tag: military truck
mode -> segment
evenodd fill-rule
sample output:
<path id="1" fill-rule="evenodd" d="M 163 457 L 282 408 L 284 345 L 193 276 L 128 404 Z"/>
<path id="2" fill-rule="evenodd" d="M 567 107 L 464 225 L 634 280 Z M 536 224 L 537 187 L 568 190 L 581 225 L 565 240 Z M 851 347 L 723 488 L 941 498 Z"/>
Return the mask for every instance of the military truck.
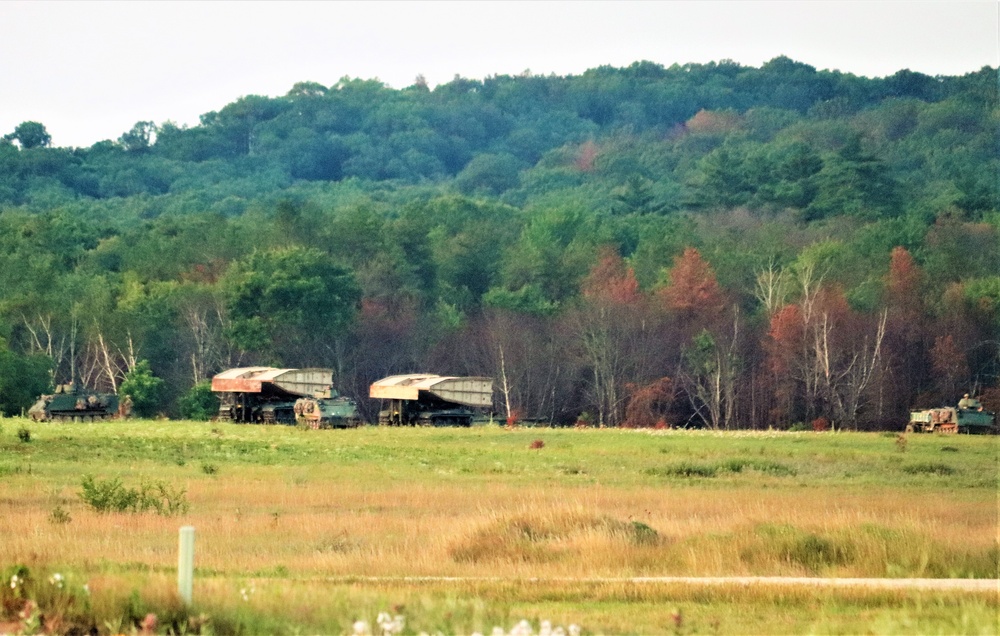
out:
<path id="1" fill-rule="evenodd" d="M 316 428 L 342 428 L 358 426 L 359 422 L 355 401 L 336 392 L 332 384 L 332 369 L 282 369 L 270 367 L 241 367 L 227 370 L 213 377 L 211 386 L 220 398 L 218 420 L 241 423 L 294 425 L 300 423 Z"/>
<path id="2" fill-rule="evenodd" d="M 415 425 L 448 426 L 470 426 L 476 413 L 492 407 L 492 379 L 481 377 L 457 377 L 428 374 L 407 374 L 387 377 L 371 384 L 369 397 L 382 400 L 383 407 L 379 413 L 379 423 L 392 426 Z"/>
<path id="3" fill-rule="evenodd" d="M 952 407 L 942 407 L 934 409 L 911 411 L 909 423 L 905 427 L 906 432 L 976 433 L 991 433 L 996 434 L 998 431 L 993 413 L 979 409 L 967 409 Z"/>
<path id="4" fill-rule="evenodd" d="M 113 393 L 101 393 L 83 389 L 74 383 L 57 385 L 53 394 L 40 396 L 37 402 L 28 410 L 28 414 L 34 421 L 81 422 L 91 422 L 111 419 L 118 414 L 119 404 L 118 396 Z"/>

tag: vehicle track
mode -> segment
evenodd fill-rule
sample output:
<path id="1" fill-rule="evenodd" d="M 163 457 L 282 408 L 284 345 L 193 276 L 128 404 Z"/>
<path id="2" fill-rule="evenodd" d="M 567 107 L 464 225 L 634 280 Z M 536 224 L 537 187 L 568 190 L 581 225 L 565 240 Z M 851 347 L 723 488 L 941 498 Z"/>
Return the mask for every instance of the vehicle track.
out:
<path id="1" fill-rule="evenodd" d="M 1000 579 L 940 579 L 918 578 L 839 578 L 738 576 L 730 577 L 532 577 L 524 578 L 508 577 L 414 576 L 386 577 L 344 576 L 340 577 L 326 577 L 322 579 L 331 582 L 390 582 L 413 583 L 458 582 L 511 582 L 515 581 L 537 583 L 657 583 L 713 586 L 730 585 L 752 586 L 756 585 L 773 586 L 857 587 L 876 589 L 900 589 L 945 591 L 952 590 L 976 592 L 992 591 L 1000 595 Z"/>

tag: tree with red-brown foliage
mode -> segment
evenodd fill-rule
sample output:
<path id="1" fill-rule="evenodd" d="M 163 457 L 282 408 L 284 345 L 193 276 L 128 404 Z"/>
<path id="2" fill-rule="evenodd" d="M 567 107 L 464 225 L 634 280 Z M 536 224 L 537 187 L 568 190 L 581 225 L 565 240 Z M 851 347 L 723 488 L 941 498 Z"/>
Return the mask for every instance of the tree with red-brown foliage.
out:
<path id="1" fill-rule="evenodd" d="M 578 342 L 580 358 L 589 378 L 585 398 L 597 414 L 598 424 L 616 426 L 621 423 L 628 394 L 624 388 L 627 383 L 643 382 L 652 376 L 657 349 L 654 330 L 648 316 L 648 305 L 640 290 L 633 270 L 615 250 L 606 247 L 600 251 L 597 262 L 583 282 L 581 291 L 582 301 L 568 315 Z"/>
<path id="2" fill-rule="evenodd" d="M 927 371 L 928 367 L 926 319 L 923 295 L 924 272 L 916 263 L 909 251 L 898 245 L 891 251 L 889 269 L 885 279 L 885 307 L 887 314 L 887 322 L 885 344 L 885 369 L 878 379 L 881 386 L 880 415 L 892 417 L 902 413 L 912 406 L 919 392 L 929 379 Z"/>
<path id="3" fill-rule="evenodd" d="M 957 345 L 953 336 L 950 334 L 936 337 L 930 353 L 938 389 L 945 400 L 956 400 L 959 393 L 959 387 L 966 386 L 970 372 L 966 353 Z"/>
<path id="4" fill-rule="evenodd" d="M 674 398 L 674 383 L 669 377 L 664 377 L 642 385 L 630 383 L 625 386 L 629 395 L 623 424 L 627 427 L 634 428 L 650 428 L 667 425 L 667 415 Z"/>
<path id="5" fill-rule="evenodd" d="M 718 283 L 715 273 L 696 248 L 688 247 L 683 253 L 674 259 L 674 263 L 669 275 L 669 284 L 661 290 L 660 295 L 667 309 L 683 321 L 697 321 L 704 326 L 706 320 L 717 315 L 726 305 L 726 298 Z"/>
<path id="6" fill-rule="evenodd" d="M 800 276 L 802 294 L 798 304 L 784 307 L 772 317 L 769 346 L 773 370 L 776 377 L 776 398 L 787 406 L 789 412 L 810 420 L 825 415 L 834 424 L 855 426 L 859 412 L 869 398 L 873 382 L 880 368 L 886 321 L 884 313 L 872 320 L 851 310 L 841 288 L 822 285 L 808 273 Z M 794 408 L 801 398 L 801 409 Z"/>
<path id="7" fill-rule="evenodd" d="M 634 271 L 615 250 L 609 247 L 603 247 L 599 252 L 598 262 L 583 281 L 582 293 L 585 298 L 593 302 L 617 304 L 636 304 L 643 298 Z"/>
<path id="8" fill-rule="evenodd" d="M 595 168 L 595 164 L 598 153 L 597 147 L 593 140 L 588 140 L 581 145 L 575 162 L 575 166 L 579 171 L 587 173 L 593 172 Z"/>

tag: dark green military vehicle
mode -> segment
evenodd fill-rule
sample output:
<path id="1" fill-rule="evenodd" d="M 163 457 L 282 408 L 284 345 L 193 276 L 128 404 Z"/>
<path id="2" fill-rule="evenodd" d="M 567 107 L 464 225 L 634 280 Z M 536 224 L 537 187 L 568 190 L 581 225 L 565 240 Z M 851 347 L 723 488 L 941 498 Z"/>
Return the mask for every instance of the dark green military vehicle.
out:
<path id="1" fill-rule="evenodd" d="M 39 399 L 28 411 L 29 417 L 36 421 L 90 422 L 110 419 L 118 414 L 119 406 L 118 395 L 111 393 L 101 393 L 80 388 L 76 383 L 57 385 L 55 392 L 50 395 L 42 395 Z"/>

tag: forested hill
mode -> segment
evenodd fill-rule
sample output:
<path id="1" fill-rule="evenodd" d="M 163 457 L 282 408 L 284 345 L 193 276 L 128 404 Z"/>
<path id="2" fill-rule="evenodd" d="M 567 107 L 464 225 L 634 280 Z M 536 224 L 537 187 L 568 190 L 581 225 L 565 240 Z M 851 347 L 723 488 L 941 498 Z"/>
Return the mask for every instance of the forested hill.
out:
<path id="1" fill-rule="evenodd" d="M 780 56 L 757 69 L 728 62 L 666 67 L 648 62 L 593 69 L 578 76 L 502 76 L 393 90 L 377 81 L 345 78 L 331 87 L 305 81 L 278 98 L 247 96 L 202 116 L 198 127 L 139 121 L 115 140 L 77 149 L 52 147 L 44 122 L 23 122 L 0 142 L 0 410 L 16 413 L 47 386 L 72 379 L 105 390 L 129 389 L 140 412 L 193 415 L 212 409 L 202 382 L 217 371 L 242 364 L 334 367 L 339 388 L 363 399 L 369 382 L 394 372 L 424 371 L 493 376 L 502 416 L 633 425 L 779 426 L 815 421 L 858 427 L 897 424 L 910 406 L 953 402 L 964 391 L 996 391 L 1000 369 L 1000 210 L 997 72 L 989 67 L 961 77 L 932 77 L 904 70 L 881 80 L 825 71 Z"/>

